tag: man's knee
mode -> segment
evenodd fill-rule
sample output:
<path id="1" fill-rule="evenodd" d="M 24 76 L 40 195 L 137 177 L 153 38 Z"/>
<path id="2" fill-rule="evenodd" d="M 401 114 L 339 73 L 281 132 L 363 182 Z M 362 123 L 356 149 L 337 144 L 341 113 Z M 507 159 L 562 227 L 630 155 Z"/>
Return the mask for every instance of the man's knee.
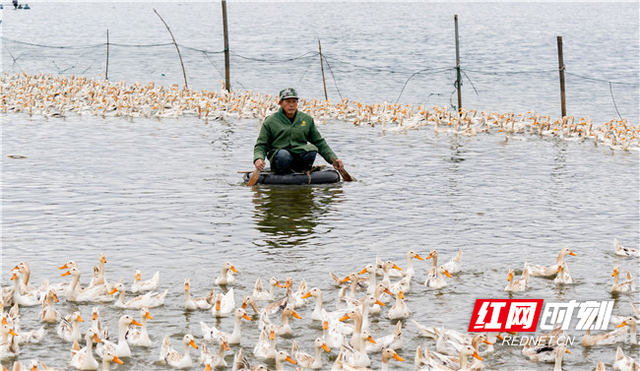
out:
<path id="1" fill-rule="evenodd" d="M 282 149 L 280 149 L 276 154 L 274 160 L 276 163 L 290 164 L 293 159 L 293 157 L 289 151 Z"/>
<path id="2" fill-rule="evenodd" d="M 280 148 L 276 154 L 273 160 L 273 165 L 272 163 L 273 170 L 277 173 L 285 172 L 290 169 L 291 165 L 293 161 L 293 156 L 286 150 Z"/>
<path id="3" fill-rule="evenodd" d="M 307 151 L 309 152 L 305 152 L 300 155 L 300 160 L 305 163 L 312 164 L 315 160 L 317 152 L 318 151 Z"/>

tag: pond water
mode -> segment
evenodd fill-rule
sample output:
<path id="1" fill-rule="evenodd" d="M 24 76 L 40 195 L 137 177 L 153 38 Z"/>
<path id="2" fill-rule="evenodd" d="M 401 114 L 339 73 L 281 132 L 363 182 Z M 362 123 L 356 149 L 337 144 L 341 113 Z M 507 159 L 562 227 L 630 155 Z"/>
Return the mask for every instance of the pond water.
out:
<path id="1" fill-rule="evenodd" d="M 320 129 L 357 181 L 315 186 L 244 186 L 239 171 L 251 170 L 252 146 L 260 126 L 256 120 L 206 122 L 186 116 L 175 119 L 127 119 L 69 115 L 58 119 L 3 114 L 2 169 L 2 285 L 11 286 L 9 270 L 22 260 L 30 263 L 36 285 L 45 277 L 53 283 L 66 281 L 57 268 L 72 259 L 78 261 L 85 285 L 100 253 L 107 254 L 106 279 L 132 284 L 135 269 L 141 269 L 144 278 L 161 271 L 161 289 L 169 289 L 165 306 L 153 309 L 149 329 L 155 347 L 135 350 L 122 369 L 166 370 L 156 362 L 162 337 L 169 334 L 175 346 L 188 331 L 201 341 L 200 320 L 231 330 L 232 318 L 216 321 L 208 311 L 185 313 L 182 280 L 190 277 L 193 295 L 202 296 L 213 287 L 225 261 L 231 261 L 240 272 L 234 288 L 237 304 L 252 291 L 255 280 L 292 276 L 296 289 L 301 280 L 324 291 L 325 306 L 333 310 L 339 293 L 328 273 L 344 276 L 382 258 L 406 268 L 405 253 L 412 249 L 424 257 L 437 248 L 442 263 L 462 250 L 463 271 L 449 280 L 445 288 L 433 291 L 423 286 L 431 261 L 413 261 L 417 273 L 407 300 L 415 321 L 427 325 L 441 324 L 465 332 L 476 298 L 540 298 L 554 302 L 616 299 L 614 314 L 630 314 L 638 293 L 610 295 L 613 265 L 638 273 L 638 259 L 614 256 L 613 238 L 630 247 L 638 248 L 638 152 L 616 152 L 587 143 L 540 139 L 533 136 L 480 135 L 468 137 L 438 134 L 428 127 L 404 133 L 383 133 L 379 128 L 357 127 L 336 121 L 320 125 Z M 503 291 L 509 267 L 520 273 L 525 262 L 552 265 L 561 247 L 571 247 L 579 256 L 566 258 L 576 284 L 557 287 L 550 279 L 531 278 L 528 292 L 511 296 Z M 47 326 L 47 337 L 39 344 L 23 346 L 18 360 L 38 359 L 59 367 L 67 365 L 69 344 L 60 342 L 53 326 Z M 576 345 L 563 361 L 568 369 L 591 369 L 601 360 L 610 366 L 615 358 L 615 345 L 587 350 Z M 550 366 L 526 361 L 516 347 L 502 346 L 485 360 L 488 369 L 501 370 L 507 365 L 529 370 L 545 370 Z M 305 351 L 312 352 L 312 340 L 322 332 L 310 319 L 312 303 L 298 310 L 303 320 L 293 320 L 295 338 Z M 394 369 L 412 369 L 416 345 L 434 346 L 433 341 L 421 338 L 412 322 L 405 321 L 404 346 L 399 353 L 408 361 L 394 364 Z M 244 325 L 243 345 L 249 357 L 259 334 L 256 321 Z M 23 330 L 40 328 L 37 306 L 21 309 Z M 63 315 L 77 308 L 87 319 L 93 305 L 62 302 L 55 305 Z M 372 323 L 374 338 L 391 333 L 391 322 L 381 316 Z M 103 304 L 103 322 L 112 328 L 123 311 Z M 278 347 L 290 349 L 291 339 L 278 339 Z M 374 367 L 379 367 L 379 357 L 373 354 Z M 624 344 L 627 353 L 638 348 Z M 573 330 L 579 342 L 582 332 Z M 335 349 L 325 361 L 338 355 Z"/>

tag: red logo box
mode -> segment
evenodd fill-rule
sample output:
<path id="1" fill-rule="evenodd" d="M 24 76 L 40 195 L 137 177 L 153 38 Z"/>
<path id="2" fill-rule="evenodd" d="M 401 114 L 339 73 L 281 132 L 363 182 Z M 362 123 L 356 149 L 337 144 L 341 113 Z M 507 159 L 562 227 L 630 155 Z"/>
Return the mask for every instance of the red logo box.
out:
<path id="1" fill-rule="evenodd" d="M 477 299 L 471 318 L 468 331 L 473 332 L 536 332 L 538 322 L 543 303 L 543 299 Z"/>

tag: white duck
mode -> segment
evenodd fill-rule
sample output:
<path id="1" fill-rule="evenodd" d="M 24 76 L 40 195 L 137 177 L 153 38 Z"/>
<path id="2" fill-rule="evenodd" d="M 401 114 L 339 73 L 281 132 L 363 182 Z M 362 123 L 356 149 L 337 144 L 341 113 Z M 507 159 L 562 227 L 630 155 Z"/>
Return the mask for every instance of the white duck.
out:
<path id="1" fill-rule="evenodd" d="M 343 356 L 343 360 L 347 363 L 353 366 L 364 367 L 368 367 L 371 365 L 371 361 L 367 353 L 366 348 L 368 342 L 375 344 L 375 341 L 368 330 L 362 330 L 358 335 L 357 344 L 353 346 L 343 344 L 341 350 Z"/>
<path id="2" fill-rule="evenodd" d="M 19 274 L 14 271 L 11 278 L 15 282 L 14 287 L 13 300 L 21 306 L 31 306 L 40 305 L 45 295 L 38 290 L 33 290 L 27 293 L 23 293 L 20 287 L 23 283 L 23 274 Z"/>
<path id="3" fill-rule="evenodd" d="M 567 264 L 564 261 L 560 266 L 559 270 L 556 275 L 554 282 L 556 284 L 572 284 L 575 282 L 570 274 Z"/>
<path id="4" fill-rule="evenodd" d="M 15 267 L 10 270 L 13 271 L 17 271 L 21 273 L 22 277 L 21 281 L 19 283 L 20 292 L 24 294 L 28 294 L 30 292 L 38 289 L 31 285 L 30 278 L 31 272 L 30 267 L 28 263 L 23 261 L 23 262 L 18 263 Z"/>
<path id="5" fill-rule="evenodd" d="M 406 260 L 407 268 L 403 271 L 403 275 L 407 276 L 409 275 L 414 276 L 415 274 L 415 270 L 413 266 L 413 262 L 412 261 L 414 258 L 420 260 L 425 260 L 419 254 L 412 250 L 406 253 Z"/>
<path id="6" fill-rule="evenodd" d="M 378 256 L 376 259 L 376 271 L 378 275 L 384 276 L 385 265 L 387 265 L 389 269 L 388 274 L 389 277 L 399 278 L 404 276 L 404 270 L 392 261 L 382 261 Z"/>
<path id="7" fill-rule="evenodd" d="M 556 275 L 566 256 L 568 255 L 577 256 L 574 252 L 566 247 L 561 249 L 556 260 L 555 264 L 549 266 L 537 265 L 529 265 L 528 263 L 524 263 L 526 268 L 528 265 L 530 276 L 537 277 L 550 277 Z"/>
<path id="8" fill-rule="evenodd" d="M 371 371 L 371 369 L 366 367 L 357 366 L 349 363 L 344 360 L 344 354 L 345 353 L 341 352 L 336 360 L 333 365 L 332 370 L 357 371 Z M 397 354 L 394 349 L 385 349 L 382 353 L 381 371 L 389 371 L 389 363 L 392 358 L 401 361 L 405 360 Z M 437 369 L 430 368 L 427 370 L 435 370 Z"/>
<path id="9" fill-rule="evenodd" d="M 438 254 L 437 250 L 433 249 L 435 250 L 431 250 L 429 255 L 427 256 L 425 260 L 428 260 L 433 259 L 432 262 L 432 267 L 438 267 Z"/>
<path id="10" fill-rule="evenodd" d="M 297 361 L 292 358 L 286 351 L 281 350 L 276 352 L 275 361 L 276 367 L 276 371 L 281 371 L 285 370 L 283 365 L 285 361 L 289 362 L 293 364 L 297 364 Z"/>
<path id="11" fill-rule="evenodd" d="M 118 323 L 118 340 L 117 344 L 114 343 L 108 340 L 103 340 L 102 344 L 98 345 L 96 352 L 100 357 L 106 351 L 110 351 L 120 358 L 131 357 L 131 353 L 129 345 L 126 339 L 126 335 L 129 325 L 141 326 L 141 324 L 129 315 L 125 315 L 120 316 Z"/>
<path id="12" fill-rule="evenodd" d="M 80 348 L 77 341 L 74 342 L 71 352 L 72 354 L 70 365 L 81 370 L 94 370 L 98 369 L 99 365 L 93 354 L 93 345 L 94 341 L 100 344 L 101 340 L 97 335 L 92 328 L 89 328 L 85 336 L 86 347 Z"/>
<path id="13" fill-rule="evenodd" d="M 450 278 L 451 276 L 450 272 L 446 269 L 444 265 L 442 265 L 438 268 L 433 267 L 429 270 L 427 278 L 425 282 L 425 286 L 429 289 L 439 289 L 447 286 L 446 279 L 445 281 L 445 276 Z"/>
<path id="14" fill-rule="evenodd" d="M 437 363 L 446 367 L 452 366 L 459 370 L 480 370 L 485 366 L 481 363 L 477 363 L 469 364 L 469 357 L 473 357 L 480 361 L 483 361 L 483 359 L 471 345 L 464 345 L 461 349 L 458 357 L 454 357 L 442 355 L 436 352 L 432 352 L 433 357 L 432 359 L 437 362 Z"/>
<path id="15" fill-rule="evenodd" d="M 241 348 L 235 353 L 233 367 L 232 371 L 269 371 L 265 365 L 261 364 L 256 365 L 252 366 L 249 361 L 244 355 L 243 347 Z M 210 371 L 205 368 L 205 371 Z"/>
<path id="16" fill-rule="evenodd" d="M 537 337 L 538 342 L 534 343 L 530 341 L 525 342 L 521 353 L 534 362 L 554 362 L 555 358 L 555 350 L 559 345 L 563 343 L 563 339 L 568 338 L 564 330 L 562 330 L 560 326 L 556 326 L 553 330 L 548 333 L 543 334 Z"/>
<path id="17" fill-rule="evenodd" d="M 102 339 L 104 339 L 108 338 L 108 329 L 102 327 L 100 319 L 100 308 L 96 306 L 92 308 L 91 322 L 91 326 L 94 330 L 97 335 Z"/>
<path id="18" fill-rule="evenodd" d="M 381 371 L 388 371 L 389 369 L 389 361 L 392 359 L 402 362 L 405 360 L 397 354 L 394 349 L 388 348 L 390 349 L 385 349 L 382 354 L 382 358 Z"/>
<path id="19" fill-rule="evenodd" d="M 322 338 L 324 342 L 327 346 L 331 348 L 335 348 L 340 347 L 344 340 L 343 334 L 339 332 L 335 326 L 330 327 L 328 318 L 323 321 L 323 334 Z"/>
<path id="20" fill-rule="evenodd" d="M 272 325 L 277 335 L 284 337 L 289 337 L 293 336 L 293 330 L 289 322 L 291 316 L 297 319 L 302 319 L 298 314 L 292 307 L 288 306 L 282 311 L 281 318 L 282 324 L 280 325 L 272 324 L 268 316 L 263 314 L 260 321 L 265 322 L 260 326 L 265 327 L 268 325 Z"/>
<path id="21" fill-rule="evenodd" d="M 312 312 L 311 319 L 315 321 L 322 321 L 323 317 L 322 313 L 323 305 L 322 291 L 318 288 L 314 287 L 305 294 L 302 298 L 308 298 L 312 296 L 315 298 L 315 304 L 314 308 Z"/>
<path id="22" fill-rule="evenodd" d="M 368 264 L 357 274 L 363 274 L 368 273 L 368 277 L 367 294 L 374 294 L 375 289 L 377 285 L 377 278 L 376 269 L 373 264 Z"/>
<path id="23" fill-rule="evenodd" d="M 362 315 L 362 328 L 368 330 L 370 322 L 369 317 L 372 306 L 385 306 L 385 304 L 376 299 L 374 295 L 368 295 L 360 299 L 361 305 L 360 303 L 360 308 Z"/>
<path id="24" fill-rule="evenodd" d="M 630 330 L 629 329 L 630 337 L 630 343 L 636 345 L 638 344 L 637 335 L 638 320 L 636 318 L 632 317 L 626 317 L 625 320 L 615 327 L 620 328 L 625 326 L 629 326 Z"/>
<path id="25" fill-rule="evenodd" d="M 560 344 L 555 348 L 554 353 L 554 366 L 553 371 L 562 371 L 562 363 L 563 357 L 565 353 L 571 353 L 566 347 L 564 344 Z"/>
<path id="26" fill-rule="evenodd" d="M 125 337 L 128 343 L 133 346 L 150 347 L 152 343 L 149 337 L 147 327 L 147 320 L 151 320 L 153 319 L 148 308 L 144 307 L 140 309 L 141 322 L 140 320 L 141 325 L 139 329 L 131 325 L 135 325 L 136 324 L 129 325 Z"/>
<path id="27" fill-rule="evenodd" d="M 275 330 L 272 326 L 268 326 L 268 330 L 262 330 L 260 334 L 258 342 L 255 345 L 253 351 L 254 357 L 260 360 L 274 359 L 276 354 L 275 343 L 276 339 L 276 335 Z"/>
<path id="28" fill-rule="evenodd" d="M 463 346 L 470 345 L 479 353 L 479 347 L 481 343 L 489 345 L 493 345 L 493 343 L 488 341 L 486 334 L 477 334 L 471 337 L 466 334 L 457 333 L 456 330 L 446 329 L 442 328 L 435 328 L 436 332 L 438 336 L 436 340 L 436 351 L 441 353 L 450 355 L 459 354 Z"/>
<path id="29" fill-rule="evenodd" d="M 612 275 L 614 278 L 614 282 L 610 291 L 613 292 L 629 292 L 633 290 L 633 284 L 634 280 L 630 272 L 628 270 L 627 275 L 625 280 L 619 283 L 620 275 L 620 268 L 616 265 L 614 268 Z"/>
<path id="30" fill-rule="evenodd" d="M 232 312 L 235 308 L 235 304 L 234 289 L 232 288 L 225 294 L 219 293 L 216 295 L 215 304 L 212 306 L 211 311 L 212 315 L 216 317 L 222 317 L 226 316 Z"/>
<path id="31" fill-rule="evenodd" d="M 135 273 L 134 282 L 131 287 L 131 293 L 138 293 L 150 291 L 156 289 L 159 283 L 159 278 L 160 272 L 157 270 L 150 280 L 141 280 L 141 274 L 140 270 L 136 270 Z"/>
<path id="32" fill-rule="evenodd" d="M 109 293 L 111 295 L 119 292 L 119 296 L 114 305 L 119 308 L 132 309 L 139 309 L 145 307 L 152 308 L 164 305 L 164 301 L 168 291 L 168 289 L 161 293 L 155 292 L 149 292 L 131 299 L 126 302 L 124 300 L 126 292 L 125 286 L 121 283 L 117 283 Z"/>
<path id="33" fill-rule="evenodd" d="M 39 318 L 42 322 L 51 323 L 57 323 L 61 319 L 59 312 L 53 307 L 53 303 L 59 301 L 56 295 L 54 290 L 48 290 L 42 303 L 42 309 L 39 314 Z"/>
<path id="34" fill-rule="evenodd" d="M 63 265 L 57 268 L 60 270 L 65 269 L 70 269 L 74 267 L 78 268 L 78 267 L 77 263 L 73 260 L 72 260 L 70 261 L 69 261 Z"/>
<path id="35" fill-rule="evenodd" d="M 585 330 L 585 332 L 581 341 L 581 345 L 584 347 L 598 346 L 605 345 L 610 345 L 626 341 L 627 335 L 629 329 L 626 325 L 626 321 L 622 324 L 618 325 L 616 329 L 611 331 L 600 334 L 592 335 L 590 329 Z M 633 326 L 634 331 L 636 326 Z"/>
<path id="36" fill-rule="evenodd" d="M 322 359 L 322 350 L 328 352 L 332 351 L 321 338 L 316 338 L 314 342 L 314 355 L 307 354 L 300 351 L 299 346 L 295 340 L 293 340 L 292 345 L 292 349 L 291 354 L 293 358 L 297 360 L 298 364 L 303 368 L 312 369 L 321 369 L 323 364 Z"/>
<path id="37" fill-rule="evenodd" d="M 258 277 L 254 286 L 253 293 L 253 299 L 260 301 L 270 301 L 274 300 L 275 287 L 282 287 L 276 277 L 271 277 L 269 281 L 269 290 L 264 289 L 261 279 Z"/>
<path id="38" fill-rule="evenodd" d="M 79 311 L 76 311 L 61 320 L 57 327 L 57 333 L 62 340 L 68 342 L 79 341 L 82 337 L 80 333 L 79 322 L 85 322 Z"/>
<path id="39" fill-rule="evenodd" d="M 368 353 L 374 353 L 380 352 L 388 348 L 395 349 L 401 349 L 403 345 L 402 334 L 402 321 L 398 321 L 392 333 L 388 335 L 375 339 L 375 343 L 367 344 L 366 349 Z"/>
<path id="40" fill-rule="evenodd" d="M 279 312 L 289 305 L 293 300 L 292 284 L 293 280 L 291 277 L 287 277 L 287 278 L 283 287 L 287 290 L 284 296 L 266 305 L 262 310 L 262 312 L 271 315 Z"/>
<path id="41" fill-rule="evenodd" d="M 380 304 L 376 303 L 370 308 L 369 313 L 371 315 L 378 315 L 381 311 L 386 302 L 389 302 L 390 298 L 394 295 L 384 284 L 378 283 L 375 288 L 373 296 Z"/>
<path id="42" fill-rule="evenodd" d="M 421 371 L 432 371 L 430 370 L 437 371 L 440 367 L 434 361 L 431 357 L 427 346 L 425 344 L 425 350 L 423 354 L 421 346 L 417 345 L 414 361 L 415 369 Z"/>
<path id="43" fill-rule="evenodd" d="M 101 253 L 100 256 L 99 262 L 99 266 L 97 267 L 94 266 L 94 274 L 91 281 L 90 282 L 89 287 L 91 287 L 105 284 L 105 265 L 107 262 L 106 257 L 104 253 Z"/>
<path id="44" fill-rule="evenodd" d="M 514 269 L 509 269 L 508 278 L 507 276 L 508 283 L 504 290 L 508 292 L 522 292 L 527 290 L 528 286 L 529 272 L 528 267 L 524 267 L 521 277 L 517 278 L 518 279 L 514 278 Z"/>
<path id="45" fill-rule="evenodd" d="M 618 345 L 616 353 L 616 360 L 613 365 L 615 370 L 624 371 L 635 371 L 640 369 L 640 364 L 635 360 L 629 356 L 625 354 L 621 347 Z"/>
<path id="46" fill-rule="evenodd" d="M 639 257 L 640 255 L 640 249 L 635 249 L 626 247 L 621 245 L 615 237 L 614 240 L 615 254 L 621 256 L 630 256 Z"/>
<path id="47" fill-rule="evenodd" d="M 363 321 L 362 318 L 362 314 L 360 308 L 355 308 L 348 311 L 343 317 L 339 318 L 340 323 L 341 322 L 351 318 L 354 322 L 354 329 L 350 340 L 349 345 L 359 351 L 361 342 L 362 325 Z"/>
<path id="48" fill-rule="evenodd" d="M 409 293 L 411 289 L 411 281 L 413 278 L 413 274 L 406 274 L 402 279 L 395 283 L 390 286 L 389 289 L 392 293 L 397 294 L 400 290 L 404 293 Z"/>
<path id="49" fill-rule="evenodd" d="M 216 368 L 226 368 L 228 365 L 224 358 L 224 353 L 226 350 L 230 350 L 228 343 L 223 339 L 218 345 L 218 353 L 211 352 L 207 344 L 203 343 L 200 348 L 201 354 L 198 362 Z"/>
<path id="50" fill-rule="evenodd" d="M 402 268 L 401 268 L 391 261 L 387 261 L 382 263 L 378 266 L 382 268 L 382 276 L 383 276 L 381 281 L 386 287 L 390 287 L 391 286 L 391 282 L 390 280 L 392 269 L 398 270 L 401 272 L 397 275 L 402 278 Z"/>
<path id="51" fill-rule="evenodd" d="M 241 327 L 242 319 L 249 321 L 251 321 L 251 317 L 248 316 L 245 310 L 241 308 L 237 308 L 234 313 L 234 327 L 232 333 L 223 332 L 214 326 L 209 327 L 205 322 L 200 322 L 204 340 L 211 342 L 221 342 L 222 339 L 226 339 L 226 342 L 233 345 L 241 343 Z"/>
<path id="52" fill-rule="evenodd" d="M 109 351 L 105 351 L 101 358 L 102 360 L 102 365 L 101 370 L 104 371 L 109 371 L 110 369 L 110 363 L 113 362 L 122 365 L 125 363 L 113 353 Z"/>
<path id="53" fill-rule="evenodd" d="M 303 306 L 307 303 L 307 299 L 304 297 L 307 291 L 307 284 L 305 279 L 303 279 L 300 283 L 297 291 L 293 293 L 292 300 L 291 304 L 294 309 L 299 308 Z"/>
<path id="54" fill-rule="evenodd" d="M 251 306 L 254 312 L 254 314 L 260 314 L 260 310 L 257 305 L 256 301 L 254 299 L 251 295 L 246 295 L 243 300 L 242 303 L 241 307 L 246 311 L 249 306 Z"/>
<path id="55" fill-rule="evenodd" d="M 461 263 L 462 250 L 459 250 L 455 257 L 451 258 L 448 262 L 444 264 L 444 268 L 451 274 L 456 274 L 460 272 L 462 268 Z"/>
<path id="56" fill-rule="evenodd" d="M 216 285 L 224 286 L 231 283 L 234 283 L 236 280 L 233 274 L 234 273 L 238 273 L 238 272 L 231 262 L 225 262 L 223 266 L 221 275 L 216 278 L 215 281 Z"/>
<path id="57" fill-rule="evenodd" d="M 175 368 L 184 369 L 192 367 L 193 363 L 189 351 L 189 346 L 198 349 L 192 334 L 186 334 L 183 338 L 182 342 L 183 344 L 183 353 L 181 353 L 172 347 L 168 336 L 164 337 L 161 352 L 161 356 L 163 361 L 170 366 Z"/>
<path id="58" fill-rule="evenodd" d="M 214 302 L 215 294 L 215 289 L 211 290 L 206 297 L 202 298 L 192 298 L 190 292 L 190 281 L 187 277 L 184 281 L 185 303 L 185 310 L 209 309 L 213 306 Z"/>
<path id="59" fill-rule="evenodd" d="M 96 285 L 98 286 L 89 287 L 85 290 L 81 289 L 80 283 L 81 271 L 76 267 L 72 267 L 66 272 L 60 275 L 63 276 L 72 275 L 72 280 L 64 291 L 65 298 L 69 301 L 80 302 L 109 302 L 114 300 L 114 298 L 108 294 L 106 284 Z"/>
<path id="60" fill-rule="evenodd" d="M 408 307 L 405 301 L 404 293 L 401 290 L 396 296 L 395 304 L 390 308 L 387 317 L 391 320 L 400 319 L 404 319 L 409 318 L 412 314 L 411 310 Z"/>
<path id="61" fill-rule="evenodd" d="M 2 325 L 2 340 L 0 343 L 0 359 L 5 360 L 3 359 L 14 358 L 19 354 L 20 350 L 17 339 L 18 334 L 15 331 L 8 323 L 5 318 L 3 318 Z"/>

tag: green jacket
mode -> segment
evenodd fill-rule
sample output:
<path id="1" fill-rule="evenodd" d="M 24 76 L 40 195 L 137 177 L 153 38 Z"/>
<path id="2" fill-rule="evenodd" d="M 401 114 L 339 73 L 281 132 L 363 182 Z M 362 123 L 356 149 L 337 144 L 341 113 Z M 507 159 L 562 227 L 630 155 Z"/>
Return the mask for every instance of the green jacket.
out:
<path id="1" fill-rule="evenodd" d="M 266 118 L 262 126 L 254 148 L 254 154 L 253 163 L 258 159 L 263 159 L 268 158 L 271 163 L 278 149 L 286 149 L 295 154 L 311 151 L 317 151 L 327 162 L 331 164 L 333 160 L 338 158 L 326 142 L 318 131 L 312 117 L 298 110 L 293 123 L 286 116 L 281 107 L 277 112 Z"/>

